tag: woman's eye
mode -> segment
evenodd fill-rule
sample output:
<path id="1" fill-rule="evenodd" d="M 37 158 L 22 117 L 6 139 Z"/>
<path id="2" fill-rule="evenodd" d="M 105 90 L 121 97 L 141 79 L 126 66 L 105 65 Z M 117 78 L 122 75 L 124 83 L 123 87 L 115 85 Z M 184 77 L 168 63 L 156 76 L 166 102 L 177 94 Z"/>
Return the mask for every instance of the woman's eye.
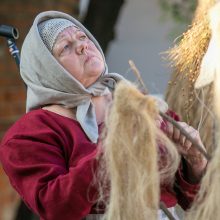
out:
<path id="1" fill-rule="evenodd" d="M 85 35 L 81 35 L 80 38 L 80 40 L 84 40 L 88 37 Z"/>
<path id="2" fill-rule="evenodd" d="M 70 44 L 65 44 L 65 45 L 61 47 L 60 51 L 60 55 L 62 55 L 68 53 L 68 52 L 70 48 Z"/>
<path id="3" fill-rule="evenodd" d="M 65 44 L 62 48 L 61 53 L 62 54 L 68 51 L 70 47 L 70 45 L 69 44 Z"/>
<path id="4" fill-rule="evenodd" d="M 64 51 L 68 49 L 69 49 L 69 45 L 67 44 L 65 45 L 64 45 L 63 49 Z"/>

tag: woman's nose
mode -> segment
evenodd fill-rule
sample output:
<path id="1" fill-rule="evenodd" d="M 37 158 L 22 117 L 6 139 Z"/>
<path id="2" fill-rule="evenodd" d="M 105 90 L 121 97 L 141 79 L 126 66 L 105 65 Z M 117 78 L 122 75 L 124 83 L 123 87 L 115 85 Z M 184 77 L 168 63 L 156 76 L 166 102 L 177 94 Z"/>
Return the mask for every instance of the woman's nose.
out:
<path id="1" fill-rule="evenodd" d="M 86 54 L 87 52 L 88 47 L 88 43 L 85 41 L 81 41 L 79 42 L 78 43 L 76 49 L 77 54 L 81 55 L 82 54 Z"/>

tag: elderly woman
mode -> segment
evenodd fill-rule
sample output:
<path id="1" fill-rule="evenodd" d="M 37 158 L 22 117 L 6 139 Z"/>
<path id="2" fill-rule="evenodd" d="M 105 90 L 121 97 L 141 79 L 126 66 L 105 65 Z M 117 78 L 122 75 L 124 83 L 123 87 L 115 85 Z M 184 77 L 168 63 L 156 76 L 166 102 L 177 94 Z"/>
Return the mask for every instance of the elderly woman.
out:
<path id="1" fill-rule="evenodd" d="M 54 11 L 40 13 L 36 18 L 22 46 L 20 70 L 22 77 L 27 86 L 27 113 L 22 117 L 9 129 L 1 143 L 0 152 L 0 159 L 12 185 L 18 192 L 27 205 L 44 220 L 80 220 L 91 214 L 96 213 L 95 204 L 97 197 L 97 189 L 91 184 L 97 167 L 96 158 L 97 148 L 101 126 L 104 120 L 105 111 L 112 98 L 112 90 L 117 82 L 124 78 L 116 73 L 109 73 L 102 50 L 95 39 L 83 25 L 69 15 Z M 166 188 L 162 189 L 161 199 L 169 207 L 173 207 L 178 201 L 186 209 L 197 192 L 200 177 L 206 165 L 206 161 L 192 169 L 191 176 L 197 182 L 193 184 L 179 171 L 176 179 L 182 191 L 175 194 L 173 190 Z M 170 125 L 168 129 L 169 135 L 177 141 L 182 141 L 182 146 L 189 147 L 190 143 L 184 140 L 178 131 Z"/>

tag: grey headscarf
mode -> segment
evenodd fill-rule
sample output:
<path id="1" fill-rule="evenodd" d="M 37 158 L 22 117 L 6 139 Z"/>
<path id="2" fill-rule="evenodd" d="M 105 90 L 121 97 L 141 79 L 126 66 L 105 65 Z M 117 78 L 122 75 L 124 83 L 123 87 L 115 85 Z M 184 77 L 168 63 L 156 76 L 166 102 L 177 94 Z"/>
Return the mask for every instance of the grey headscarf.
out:
<path id="1" fill-rule="evenodd" d="M 61 18 L 68 19 L 85 32 L 86 34 L 93 42 L 102 54 L 104 60 L 104 55 L 98 43 L 89 31 L 78 21 L 72 17 L 64 13 L 55 11 L 47 11 L 41 13 L 36 17 L 32 26 L 24 41 L 21 52 L 20 72 L 23 79 L 27 86 L 27 99 L 26 108 L 27 112 L 31 110 L 40 108 L 46 105 L 53 104 L 59 104 L 71 109 L 76 108 L 76 119 L 80 124 L 89 139 L 94 143 L 96 143 L 98 138 L 98 127 L 97 125 L 94 107 L 91 101 L 92 96 L 103 96 L 107 87 L 113 88 L 118 81 L 125 78 L 115 73 L 108 73 L 108 69 L 105 62 L 105 71 L 93 85 L 88 88 L 86 88 L 80 83 L 69 73 L 64 69 L 52 55 L 41 39 L 38 28 L 38 24 L 46 20 L 54 18 Z"/>

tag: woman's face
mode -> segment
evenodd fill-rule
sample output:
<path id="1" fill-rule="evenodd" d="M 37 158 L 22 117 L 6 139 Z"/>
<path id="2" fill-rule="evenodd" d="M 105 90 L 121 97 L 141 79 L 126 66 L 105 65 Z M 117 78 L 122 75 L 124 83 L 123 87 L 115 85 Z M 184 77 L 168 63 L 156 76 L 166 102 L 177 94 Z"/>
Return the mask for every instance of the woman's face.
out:
<path id="1" fill-rule="evenodd" d="M 59 63 L 85 87 L 88 87 L 95 82 L 104 70 L 105 67 L 103 58 L 100 52 L 96 47 L 93 42 L 89 39 L 83 31 L 76 27 L 72 26 L 72 27 L 67 28 L 59 34 L 53 48 L 52 53 Z"/>

